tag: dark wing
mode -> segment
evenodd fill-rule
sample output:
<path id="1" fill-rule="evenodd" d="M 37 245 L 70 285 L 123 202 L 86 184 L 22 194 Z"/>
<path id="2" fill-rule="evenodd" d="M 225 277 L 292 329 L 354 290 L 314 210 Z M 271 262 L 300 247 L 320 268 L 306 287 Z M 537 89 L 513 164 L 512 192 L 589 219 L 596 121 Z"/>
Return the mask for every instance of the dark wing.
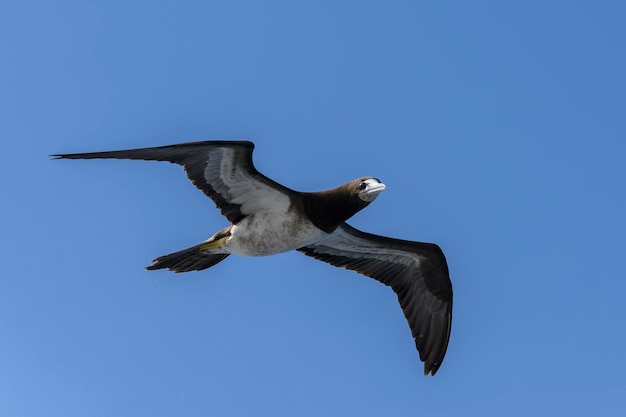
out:
<path id="1" fill-rule="evenodd" d="M 424 373 L 435 375 L 444 358 L 450 336 L 452 312 L 452 287 L 444 254 L 437 245 L 394 239 L 362 232 L 344 223 L 325 239 L 316 244 L 297 249 L 305 254 L 338 267 L 354 270 L 364 275 L 375 279 L 392 288 L 397 296 L 414 338 L 421 359 L 424 363 Z"/>
<path id="2" fill-rule="evenodd" d="M 293 191 L 269 179 L 256 170 L 252 161 L 253 143 L 246 141 L 205 141 L 158 147 L 117 151 L 51 155 L 59 159 L 124 159 L 166 161 L 182 165 L 192 183 L 214 201 L 225 217 L 234 224 L 245 216 L 270 207 L 276 209 L 277 205 L 290 205 L 289 196 Z"/>

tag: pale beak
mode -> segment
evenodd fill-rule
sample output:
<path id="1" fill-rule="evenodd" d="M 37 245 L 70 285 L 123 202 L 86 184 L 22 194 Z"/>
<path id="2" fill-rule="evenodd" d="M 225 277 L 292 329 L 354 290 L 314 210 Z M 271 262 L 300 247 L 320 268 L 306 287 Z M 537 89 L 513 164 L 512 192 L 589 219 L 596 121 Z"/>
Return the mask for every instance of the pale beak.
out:
<path id="1" fill-rule="evenodd" d="M 377 183 L 375 184 L 371 184 L 366 190 L 362 191 L 359 195 L 361 199 L 367 202 L 371 202 L 372 201 L 377 197 L 379 193 L 385 190 L 386 188 L 385 184 L 381 183 Z"/>

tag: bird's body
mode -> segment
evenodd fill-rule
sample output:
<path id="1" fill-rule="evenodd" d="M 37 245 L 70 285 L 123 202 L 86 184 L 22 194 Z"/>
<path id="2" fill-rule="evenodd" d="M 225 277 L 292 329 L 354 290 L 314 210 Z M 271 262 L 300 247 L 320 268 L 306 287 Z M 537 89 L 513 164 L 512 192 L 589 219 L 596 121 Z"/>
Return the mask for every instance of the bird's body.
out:
<path id="1" fill-rule="evenodd" d="M 218 237 L 223 234 L 228 234 L 219 249 L 226 253 L 247 256 L 267 256 L 282 253 L 302 247 L 322 239 L 325 233 L 308 220 L 300 216 L 293 210 L 287 210 L 283 212 L 261 212 L 244 218 L 237 225 L 232 225 L 216 234 Z"/>
<path id="2" fill-rule="evenodd" d="M 265 256 L 294 250 L 336 266 L 354 270 L 390 286 L 396 293 L 410 327 L 426 373 L 436 374 L 445 354 L 450 336 L 452 308 L 452 288 L 444 255 L 437 245 L 389 238 L 361 232 L 344 222 L 372 202 L 386 187 L 374 177 L 362 177 L 330 190 L 315 192 L 301 192 L 292 190 L 265 177 L 255 169 L 252 160 L 253 143 L 245 141 L 206 141 L 159 147 L 119 151 L 53 155 L 61 159 L 86 159 L 103 158 L 152 160 L 172 162 L 183 166 L 190 180 L 214 202 L 232 224 L 213 235 L 206 241 L 186 249 L 159 257 L 147 269 L 168 269 L 175 272 L 184 272 L 209 268 L 232 254 L 248 256 Z"/>

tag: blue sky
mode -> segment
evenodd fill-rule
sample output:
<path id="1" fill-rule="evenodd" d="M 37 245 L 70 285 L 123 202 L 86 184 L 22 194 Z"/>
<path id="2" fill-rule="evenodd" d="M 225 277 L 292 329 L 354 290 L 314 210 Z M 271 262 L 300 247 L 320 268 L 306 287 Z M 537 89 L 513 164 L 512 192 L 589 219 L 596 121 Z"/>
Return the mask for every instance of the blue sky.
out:
<path id="1" fill-rule="evenodd" d="M 485 415 L 623 415 L 626 390 L 626 314 L 623 264 L 626 203 L 626 58 L 624 51 L 626 5 L 622 2 L 542 1 L 511 2 L 333 1 L 209 1 L 205 2 L 27 1 L 0 4 L 0 134 L 3 146 L 3 194 L 0 249 L 0 416 L 154 416 Z M 189 183 L 180 168 L 169 164 L 131 161 L 50 161 L 48 154 L 154 146 L 205 139 L 248 139 L 256 142 L 255 163 L 260 172 L 299 191 L 325 189 L 366 174 L 380 178 L 389 187 L 373 204 L 350 220 L 353 227 L 387 236 L 439 243 L 447 256 L 455 293 L 452 335 L 445 361 L 435 377 L 424 377 L 407 325 L 392 291 L 374 281 L 294 253 L 264 258 L 231 258 L 207 271 L 177 275 L 143 270 L 153 258 L 198 243 L 227 224 L 212 203 Z"/>

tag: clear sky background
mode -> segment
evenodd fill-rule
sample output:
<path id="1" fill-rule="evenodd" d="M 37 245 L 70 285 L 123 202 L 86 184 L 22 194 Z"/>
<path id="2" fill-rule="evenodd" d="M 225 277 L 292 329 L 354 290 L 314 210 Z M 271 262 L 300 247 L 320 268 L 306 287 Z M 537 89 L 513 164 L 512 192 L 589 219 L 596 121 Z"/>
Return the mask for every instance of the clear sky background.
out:
<path id="1" fill-rule="evenodd" d="M 429 416 L 626 415 L 626 289 L 624 269 L 626 195 L 626 3 L 619 1 L 429 2 L 419 1 L 9 1 L 0 3 L 0 119 L 2 198 L 0 222 L 0 416 L 239 416 L 412 415 Z M 50 161 L 49 154 L 134 148 L 208 139 L 249 139 L 256 143 L 255 160 L 258 170 L 298 191 L 327 189 L 362 175 L 378 176 L 389 188 L 349 222 L 357 228 L 393 237 L 439 243 L 447 256 L 455 294 L 452 336 L 446 358 L 436 377 L 425 377 L 407 325 L 392 291 L 371 279 L 321 263 L 295 252 L 264 258 L 233 257 L 207 271 L 177 275 L 143 270 L 153 258 L 200 242 L 227 224 L 211 202 L 190 184 L 179 167 L 165 163 L 129 161 Z"/>

